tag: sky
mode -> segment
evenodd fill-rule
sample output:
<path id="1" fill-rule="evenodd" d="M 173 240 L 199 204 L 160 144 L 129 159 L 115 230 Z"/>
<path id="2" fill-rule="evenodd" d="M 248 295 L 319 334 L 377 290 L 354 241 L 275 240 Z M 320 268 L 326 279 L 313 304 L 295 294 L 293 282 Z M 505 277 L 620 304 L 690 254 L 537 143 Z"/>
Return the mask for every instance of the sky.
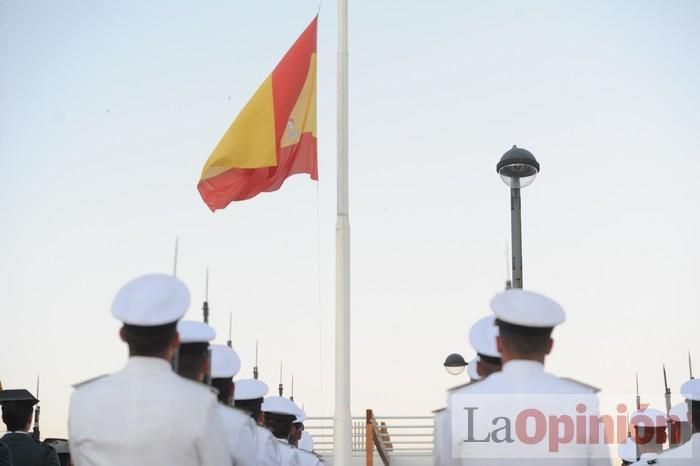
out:
<path id="1" fill-rule="evenodd" d="M 700 309 L 696 290 L 700 275 L 700 198 L 696 192 L 700 161 L 700 3 L 693 1 L 396 1 L 350 2 L 349 27 L 350 67 L 349 124 L 351 255 L 352 413 L 361 416 L 368 407 L 378 415 L 426 415 L 445 404 L 445 388 L 462 383 L 465 376 L 448 376 L 441 364 L 448 353 L 474 354 L 466 339 L 470 325 L 489 313 L 489 300 L 503 288 L 507 275 L 506 249 L 510 236 L 509 193 L 494 169 L 501 155 L 515 144 L 531 151 L 541 164 L 541 174 L 523 193 L 524 287 L 551 296 L 565 307 L 568 320 L 554 331 L 555 347 L 546 364 L 551 372 L 590 383 L 609 393 L 633 393 L 635 371 L 643 393 L 662 394 L 662 364 L 666 364 L 676 403 L 680 384 L 687 379 L 687 351 L 700 360 Z M 193 299 L 187 318 L 200 320 L 206 268 L 210 270 L 209 303 L 218 343 L 227 341 L 229 313 L 233 322 L 231 338 L 244 363 L 239 378 L 251 377 L 258 340 L 260 375 L 273 389 L 279 382 L 280 362 L 287 391 L 294 375 L 294 397 L 313 416 L 333 415 L 336 154 L 336 5 L 329 0 L 320 3 L 318 46 L 318 105 L 319 183 L 297 175 L 278 190 L 211 214 L 195 189 L 204 162 L 242 106 L 317 12 L 319 0 L 217 1 L 0 1 L 0 378 L 5 388 L 33 388 L 40 373 L 43 436 L 65 436 L 71 384 L 120 369 L 128 356 L 109 308 L 119 286 L 140 274 L 172 271 L 174 240 L 179 237 L 178 275 L 189 285 Z"/>

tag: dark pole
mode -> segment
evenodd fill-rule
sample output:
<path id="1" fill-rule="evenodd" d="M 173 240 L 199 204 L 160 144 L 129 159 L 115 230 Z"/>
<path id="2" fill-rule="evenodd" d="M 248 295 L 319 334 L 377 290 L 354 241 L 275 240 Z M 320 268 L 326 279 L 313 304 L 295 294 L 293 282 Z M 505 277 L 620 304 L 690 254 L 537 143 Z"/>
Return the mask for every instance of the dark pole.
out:
<path id="1" fill-rule="evenodd" d="M 512 251 L 512 287 L 521 289 L 523 288 L 522 263 L 522 239 L 521 216 L 521 200 L 519 188 L 511 188 L 511 229 Z"/>

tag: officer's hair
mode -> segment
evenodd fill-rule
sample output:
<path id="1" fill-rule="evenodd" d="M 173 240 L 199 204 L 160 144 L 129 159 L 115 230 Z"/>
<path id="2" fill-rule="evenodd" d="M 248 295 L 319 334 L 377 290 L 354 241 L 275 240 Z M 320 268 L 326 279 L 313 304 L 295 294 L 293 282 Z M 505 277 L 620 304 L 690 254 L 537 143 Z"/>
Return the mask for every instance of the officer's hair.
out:
<path id="1" fill-rule="evenodd" d="M 176 322 L 163 325 L 146 327 L 123 324 L 124 334 L 124 338 L 129 347 L 130 356 L 145 356 L 152 357 L 159 356 L 167 349 L 176 333 Z"/>
<path id="2" fill-rule="evenodd" d="M 283 439 L 287 439 L 289 435 L 293 421 L 297 418 L 293 415 L 265 412 L 265 424 L 276 438 Z"/>
<path id="3" fill-rule="evenodd" d="M 257 398 L 259 399 L 245 400 L 235 400 L 234 403 L 235 407 L 249 414 L 253 420 L 257 423 L 259 416 L 261 412 L 261 406 L 264 398 Z"/>
<path id="4" fill-rule="evenodd" d="M 218 393 L 218 398 L 220 402 L 226 403 L 230 401 L 234 386 L 232 378 L 213 378 L 211 383 L 213 387 L 217 389 Z"/>
<path id="5" fill-rule="evenodd" d="M 2 420 L 6 425 L 8 431 L 24 431 L 28 424 L 31 418 L 33 410 L 32 404 L 24 402 L 5 402 L 2 406 Z"/>
<path id="6" fill-rule="evenodd" d="M 546 353 L 549 344 L 552 328 L 533 328 L 516 325 L 497 320 L 497 324 L 499 327 L 499 332 L 504 350 L 513 353 L 524 356 L 534 356 Z"/>
<path id="7" fill-rule="evenodd" d="M 178 373 L 186 377 L 191 378 L 195 376 L 201 371 L 209 356 L 209 343 L 188 343 L 186 344 L 181 344 L 180 346 L 178 358 Z"/>

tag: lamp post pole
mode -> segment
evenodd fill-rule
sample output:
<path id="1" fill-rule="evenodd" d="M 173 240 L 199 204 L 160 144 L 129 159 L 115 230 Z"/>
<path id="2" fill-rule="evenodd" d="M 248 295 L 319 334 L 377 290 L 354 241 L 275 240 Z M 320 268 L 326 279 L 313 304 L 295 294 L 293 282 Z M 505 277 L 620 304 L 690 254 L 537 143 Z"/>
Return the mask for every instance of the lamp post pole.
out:
<path id="1" fill-rule="evenodd" d="M 521 215 L 521 189 L 528 186 L 534 179 L 540 170 L 540 166 L 533 154 L 524 149 L 513 146 L 513 148 L 506 152 L 499 161 L 496 168 L 504 183 L 510 187 L 511 213 L 512 273 L 512 288 L 523 289 L 522 238 Z"/>
<path id="2" fill-rule="evenodd" d="M 521 215 L 521 200 L 519 188 L 511 188 L 511 231 L 512 253 L 512 287 L 523 289 L 522 262 L 522 238 Z"/>

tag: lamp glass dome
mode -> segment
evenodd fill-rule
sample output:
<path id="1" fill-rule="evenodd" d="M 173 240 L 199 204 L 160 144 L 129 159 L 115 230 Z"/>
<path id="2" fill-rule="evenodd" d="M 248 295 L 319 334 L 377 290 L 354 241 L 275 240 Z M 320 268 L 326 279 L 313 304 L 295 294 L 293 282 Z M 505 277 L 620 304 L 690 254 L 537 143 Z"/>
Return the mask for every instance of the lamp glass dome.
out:
<path id="1" fill-rule="evenodd" d="M 457 353 L 452 354 L 448 355 L 444 362 L 444 366 L 447 372 L 452 375 L 457 375 L 463 373 L 467 364 L 467 363 L 461 355 Z"/>
<path id="2" fill-rule="evenodd" d="M 497 164 L 497 171 L 506 185 L 512 188 L 520 189 L 528 186 L 535 178 L 540 169 L 540 165 L 532 154 L 526 150 L 513 145 L 513 148 L 506 152 Z"/>

